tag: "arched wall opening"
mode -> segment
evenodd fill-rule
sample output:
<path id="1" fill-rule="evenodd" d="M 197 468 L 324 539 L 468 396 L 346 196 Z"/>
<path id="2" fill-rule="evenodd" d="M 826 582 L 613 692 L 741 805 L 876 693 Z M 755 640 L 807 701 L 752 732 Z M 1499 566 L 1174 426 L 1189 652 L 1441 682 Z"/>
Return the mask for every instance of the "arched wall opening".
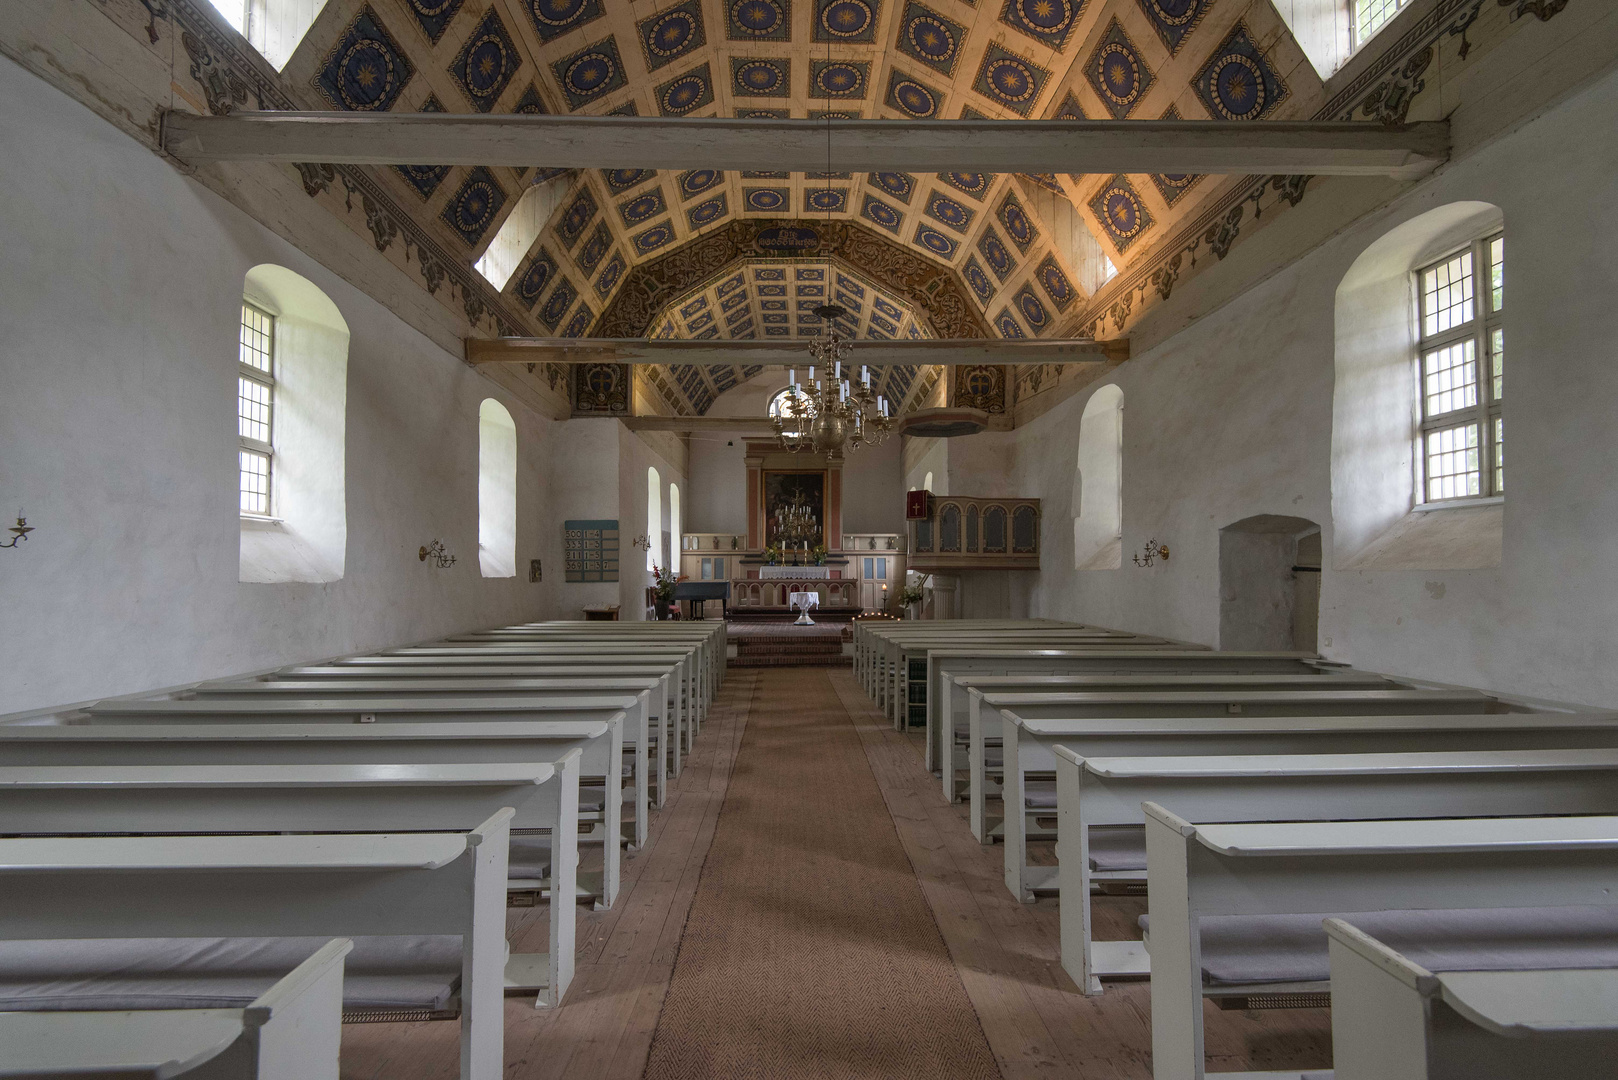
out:
<path id="1" fill-rule="evenodd" d="M 1282 515 L 1255 515 L 1229 524 L 1219 531 L 1219 648 L 1223 650 L 1317 650 L 1321 551 L 1320 525 L 1307 519 Z"/>
<path id="2" fill-rule="evenodd" d="M 1464 201 L 1439 206 L 1390 229 L 1363 250 L 1338 285 L 1334 311 L 1335 359 L 1331 476 L 1334 568 L 1344 570 L 1492 568 L 1500 564 L 1503 512 L 1501 505 L 1421 506 L 1417 446 L 1421 407 L 1417 360 L 1419 329 L 1415 271 L 1472 240 L 1502 228 L 1503 212 L 1491 203 Z"/>
<path id="3" fill-rule="evenodd" d="M 478 531 L 480 572 L 486 578 L 509 578 L 516 576 L 516 485 L 517 451 L 515 423 L 509 411 L 499 402 L 491 398 L 481 401 L 479 412 Z"/>
<path id="4" fill-rule="evenodd" d="M 343 578 L 346 554 L 345 431 L 349 327 L 335 304 L 316 284 L 283 266 L 262 264 L 249 270 L 243 284 L 243 299 L 273 318 L 272 344 L 273 370 L 271 498 L 268 515 L 240 517 L 239 580 L 250 583 L 329 582 Z"/>
<path id="5" fill-rule="evenodd" d="M 678 572 L 679 568 L 679 552 L 683 549 L 681 493 L 678 485 L 672 482 L 669 486 L 669 530 L 667 534 L 666 548 L 668 553 L 668 565 Z"/>
<path id="6" fill-rule="evenodd" d="M 662 510 L 661 505 L 660 476 L 656 468 L 649 466 L 647 470 L 647 523 L 646 534 L 648 541 L 646 552 L 646 570 L 651 571 L 663 563 L 660 553 L 662 545 Z"/>
<path id="7" fill-rule="evenodd" d="M 1116 384 L 1100 387 L 1088 400 L 1081 418 L 1071 500 L 1073 518 L 1074 568 L 1080 570 L 1109 570 L 1121 567 L 1122 549 L 1122 428 L 1124 393 Z"/>

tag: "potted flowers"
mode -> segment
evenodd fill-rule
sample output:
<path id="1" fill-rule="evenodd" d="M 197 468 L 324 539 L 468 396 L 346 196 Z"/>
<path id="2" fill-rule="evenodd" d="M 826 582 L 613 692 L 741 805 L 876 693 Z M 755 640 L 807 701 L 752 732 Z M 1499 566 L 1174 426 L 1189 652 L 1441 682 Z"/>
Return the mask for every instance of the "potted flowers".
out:
<path id="1" fill-rule="evenodd" d="M 815 565 L 820 566 L 825 565 L 828 553 L 825 544 L 818 544 L 811 550 L 810 555 L 813 560 Z"/>
<path id="2" fill-rule="evenodd" d="M 907 584 L 900 592 L 899 600 L 905 612 L 905 617 L 912 619 L 919 619 L 919 607 L 924 595 L 922 587 L 918 584 Z"/>
<path id="3" fill-rule="evenodd" d="M 782 558 L 782 549 L 777 545 L 770 545 L 765 548 L 763 553 L 766 564 L 773 566 L 779 564 Z"/>
<path id="4" fill-rule="evenodd" d="M 678 577 L 671 569 L 659 567 L 654 563 L 653 571 L 654 577 L 653 589 L 655 618 L 660 622 L 668 619 Z"/>

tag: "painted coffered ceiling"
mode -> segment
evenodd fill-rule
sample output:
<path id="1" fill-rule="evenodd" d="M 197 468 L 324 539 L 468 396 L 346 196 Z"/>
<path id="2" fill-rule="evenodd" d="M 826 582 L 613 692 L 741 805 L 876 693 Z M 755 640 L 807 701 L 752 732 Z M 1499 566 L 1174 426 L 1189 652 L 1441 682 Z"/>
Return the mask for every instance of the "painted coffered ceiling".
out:
<path id="1" fill-rule="evenodd" d="M 713 0 L 328 0 L 281 73 L 281 88 L 297 107 L 361 111 L 836 118 L 1294 119 L 1312 116 L 1322 103 L 1322 84 L 1268 0 Z M 858 336 L 1064 337 L 1083 333 L 1091 295 L 1114 272 L 1126 272 L 1186 222 L 1251 178 L 838 171 L 834 154 L 820 173 L 553 169 L 540 160 L 529 166 L 359 166 L 446 251 L 476 263 L 526 194 L 542 183 L 555 206 L 500 292 L 532 321 L 526 332 L 560 336 L 808 335 L 813 323 L 767 320 L 756 270 L 792 267 L 729 253 L 747 268 L 747 319 L 716 310 L 712 324 L 674 317 L 701 294 L 715 306 L 721 268 L 689 254 L 743 224 L 752 232 L 775 226 L 837 240 L 805 242 L 827 272 L 850 274 L 850 245 L 916 264 L 864 284 L 901 314 L 878 322 L 871 304 L 861 309 Z M 742 375 L 715 373 L 667 379 L 692 413 L 706 411 L 705 396 Z"/>

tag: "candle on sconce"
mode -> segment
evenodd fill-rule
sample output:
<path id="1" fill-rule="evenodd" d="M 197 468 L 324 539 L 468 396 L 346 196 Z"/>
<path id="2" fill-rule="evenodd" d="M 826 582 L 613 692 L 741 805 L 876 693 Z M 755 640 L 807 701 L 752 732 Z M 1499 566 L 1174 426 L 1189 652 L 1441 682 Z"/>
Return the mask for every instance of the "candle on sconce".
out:
<path id="1" fill-rule="evenodd" d="M 789 368 L 789 387 L 796 387 L 795 368 Z"/>
<path id="2" fill-rule="evenodd" d="M 815 383 L 815 368 L 812 364 L 809 369 L 808 379 L 810 383 Z"/>
<path id="3" fill-rule="evenodd" d="M 861 382 L 868 388 L 870 383 L 868 366 L 862 365 L 861 372 Z"/>
<path id="4" fill-rule="evenodd" d="M 841 379 L 841 361 L 836 361 L 834 365 L 834 379 Z"/>

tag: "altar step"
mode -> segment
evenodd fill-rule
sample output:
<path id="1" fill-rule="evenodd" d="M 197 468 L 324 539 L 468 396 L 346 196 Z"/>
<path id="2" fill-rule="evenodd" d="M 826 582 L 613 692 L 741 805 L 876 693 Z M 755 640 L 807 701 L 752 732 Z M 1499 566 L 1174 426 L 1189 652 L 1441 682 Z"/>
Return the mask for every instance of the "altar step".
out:
<path id="1" fill-rule="evenodd" d="M 740 635 L 736 637 L 737 655 L 729 661 L 731 666 L 749 667 L 846 666 L 851 664 L 852 658 L 843 654 L 842 636 L 811 632 L 801 635 L 768 633 Z"/>

